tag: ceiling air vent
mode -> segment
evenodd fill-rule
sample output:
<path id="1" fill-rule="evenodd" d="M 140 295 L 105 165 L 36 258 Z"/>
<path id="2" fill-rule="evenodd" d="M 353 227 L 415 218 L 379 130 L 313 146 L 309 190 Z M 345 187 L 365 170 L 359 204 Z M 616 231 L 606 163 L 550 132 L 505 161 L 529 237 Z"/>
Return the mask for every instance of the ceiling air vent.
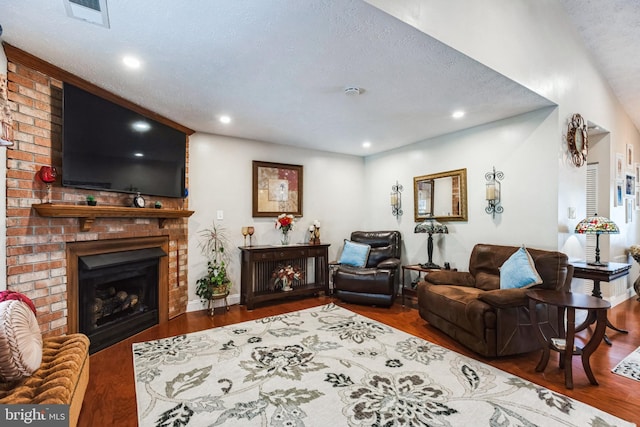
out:
<path id="1" fill-rule="evenodd" d="M 107 0 L 63 0 L 67 14 L 70 17 L 78 19 L 109 28 L 110 28 L 107 7 Z"/>

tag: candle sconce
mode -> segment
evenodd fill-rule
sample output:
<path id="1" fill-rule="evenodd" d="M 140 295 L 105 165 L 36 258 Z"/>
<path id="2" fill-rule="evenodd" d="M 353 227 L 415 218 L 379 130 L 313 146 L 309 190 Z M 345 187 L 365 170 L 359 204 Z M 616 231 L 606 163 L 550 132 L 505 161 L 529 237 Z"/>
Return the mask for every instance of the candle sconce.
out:
<path id="1" fill-rule="evenodd" d="M 396 181 L 395 185 L 392 186 L 392 191 L 390 195 L 390 202 L 392 213 L 396 218 L 403 215 L 401 199 L 401 195 L 403 190 L 403 186 Z"/>
<path id="2" fill-rule="evenodd" d="M 488 205 L 485 209 L 485 213 L 492 214 L 494 219 L 496 213 L 503 213 L 504 209 L 500 206 L 501 196 L 501 185 L 500 181 L 504 179 L 504 173 L 501 171 L 496 171 L 494 166 L 492 172 L 487 172 L 484 177 L 487 181 L 486 186 L 486 198 Z"/>

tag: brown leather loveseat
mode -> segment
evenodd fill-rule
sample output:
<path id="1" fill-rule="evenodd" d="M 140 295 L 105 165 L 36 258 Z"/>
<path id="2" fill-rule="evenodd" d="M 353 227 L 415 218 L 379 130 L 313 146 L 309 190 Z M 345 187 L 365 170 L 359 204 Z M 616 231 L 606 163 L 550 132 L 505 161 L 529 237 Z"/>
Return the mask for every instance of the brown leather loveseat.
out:
<path id="1" fill-rule="evenodd" d="M 500 267 L 520 247 L 479 244 L 473 248 L 469 263 L 469 272 L 445 270 L 428 273 L 417 289 L 420 316 L 434 326 L 465 346 L 481 355 L 489 357 L 504 356 L 528 352 L 541 348 L 530 322 L 526 292 L 530 289 L 549 289 L 569 292 L 573 271 L 566 255 L 559 252 L 539 250 L 527 248 L 543 283 L 524 289 L 500 289 Z M 557 334 L 557 310 L 541 304 L 537 308 L 539 322 L 544 332 Z"/>

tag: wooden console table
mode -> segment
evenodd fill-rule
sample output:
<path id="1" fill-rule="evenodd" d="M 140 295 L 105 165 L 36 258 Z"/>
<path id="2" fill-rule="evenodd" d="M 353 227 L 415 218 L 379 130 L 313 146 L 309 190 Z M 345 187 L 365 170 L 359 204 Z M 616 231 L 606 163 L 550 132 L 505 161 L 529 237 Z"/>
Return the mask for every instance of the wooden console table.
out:
<path id="1" fill-rule="evenodd" d="M 610 262 L 602 266 L 597 266 L 591 265 L 585 262 L 571 262 L 574 268 L 573 277 L 578 278 L 592 280 L 594 285 L 591 296 L 602 299 L 602 295 L 600 285 L 601 281 L 609 282 L 618 278 L 628 275 L 631 265 L 624 263 L 618 263 Z M 576 332 L 583 330 L 596 321 L 596 315 L 594 311 L 589 311 L 587 317 L 583 323 L 576 327 Z M 606 318 L 606 327 L 625 334 L 629 332 L 616 327 Z M 605 333 L 604 340 L 610 346 L 611 342 Z"/>
<path id="2" fill-rule="evenodd" d="M 252 310 L 256 303 L 281 299 L 291 296 L 312 295 L 323 291 L 327 296 L 329 292 L 328 244 L 313 245 L 295 244 L 284 246 L 248 246 L 238 247 L 241 251 L 241 304 Z M 273 290 L 273 272 L 279 267 L 288 265 L 297 266 L 303 273 L 303 279 L 293 283 L 293 291 Z"/>

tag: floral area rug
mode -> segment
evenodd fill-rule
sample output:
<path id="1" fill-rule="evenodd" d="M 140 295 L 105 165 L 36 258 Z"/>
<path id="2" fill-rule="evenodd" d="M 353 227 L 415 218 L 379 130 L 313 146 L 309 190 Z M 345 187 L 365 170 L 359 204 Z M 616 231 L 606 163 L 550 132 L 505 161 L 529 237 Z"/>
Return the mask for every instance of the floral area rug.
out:
<path id="1" fill-rule="evenodd" d="M 138 417 L 140 426 L 470 426 L 629 426 L 633 424 L 537 385 L 337 306 L 329 305 L 169 338 L 133 344 Z"/>
<path id="2" fill-rule="evenodd" d="M 640 381 L 640 346 L 636 350 L 627 356 L 615 366 L 612 370 L 613 373 L 636 380 L 636 381 Z"/>

